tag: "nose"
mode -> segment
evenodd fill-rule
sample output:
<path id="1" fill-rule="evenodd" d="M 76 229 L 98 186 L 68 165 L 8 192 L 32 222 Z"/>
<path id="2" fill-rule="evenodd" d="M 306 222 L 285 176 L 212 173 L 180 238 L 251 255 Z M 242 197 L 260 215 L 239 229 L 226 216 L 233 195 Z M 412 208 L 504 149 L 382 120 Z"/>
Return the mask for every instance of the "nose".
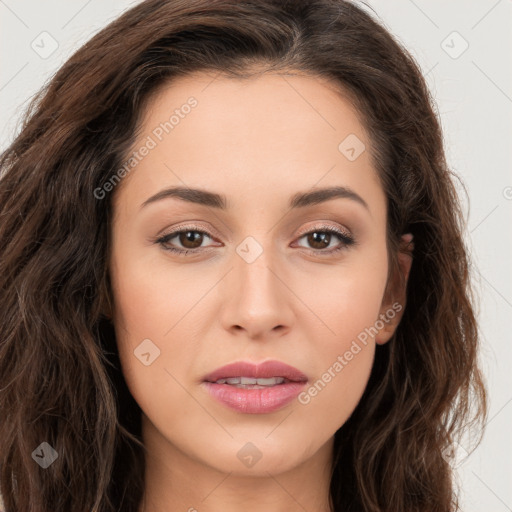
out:
<path id="1" fill-rule="evenodd" d="M 251 339 L 264 339 L 281 336 L 290 330 L 293 320 L 292 300 L 294 295 L 287 284 L 287 273 L 272 255 L 270 250 L 265 250 L 253 261 L 246 259 L 235 252 L 233 259 L 233 267 L 224 280 L 221 286 L 222 299 L 221 318 L 223 328 L 236 335 L 242 334 Z"/>

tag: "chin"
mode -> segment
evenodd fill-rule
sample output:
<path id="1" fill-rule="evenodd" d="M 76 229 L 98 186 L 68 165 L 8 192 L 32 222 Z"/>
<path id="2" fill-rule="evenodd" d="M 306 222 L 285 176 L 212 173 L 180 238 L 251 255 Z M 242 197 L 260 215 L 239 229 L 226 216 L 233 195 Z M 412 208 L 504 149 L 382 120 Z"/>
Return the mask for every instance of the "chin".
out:
<path id="1" fill-rule="evenodd" d="M 219 471 L 241 476 L 257 476 L 268 477 L 268 473 L 277 474 L 289 471 L 301 464 L 314 454 L 315 448 L 311 446 L 309 451 L 304 449 L 304 443 L 300 441 L 292 442 L 292 436 L 288 437 L 289 441 L 286 445 L 279 439 L 270 440 L 265 438 L 269 433 L 259 434 L 252 437 L 244 437 L 244 441 L 236 440 L 228 446 L 222 446 L 210 451 L 208 459 L 203 462 L 213 467 Z"/>

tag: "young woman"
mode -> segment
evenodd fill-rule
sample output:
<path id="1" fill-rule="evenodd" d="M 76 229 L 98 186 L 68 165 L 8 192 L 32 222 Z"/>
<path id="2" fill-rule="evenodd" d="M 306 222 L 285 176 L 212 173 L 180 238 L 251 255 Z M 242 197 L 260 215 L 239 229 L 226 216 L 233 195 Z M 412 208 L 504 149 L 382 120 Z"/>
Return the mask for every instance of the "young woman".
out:
<path id="1" fill-rule="evenodd" d="M 92 38 L 67 61 L 33 103 L 21 132 L 0 158 L 0 440 L 0 488 L 6 512 L 222 511 L 450 512 L 458 509 L 449 454 L 462 433 L 485 422 L 486 393 L 477 361 L 479 341 L 473 306 L 460 206 L 445 158 L 440 124 L 420 69 L 404 48 L 359 5 L 341 0 L 246 0 L 147 0 L 135 6 Z"/>

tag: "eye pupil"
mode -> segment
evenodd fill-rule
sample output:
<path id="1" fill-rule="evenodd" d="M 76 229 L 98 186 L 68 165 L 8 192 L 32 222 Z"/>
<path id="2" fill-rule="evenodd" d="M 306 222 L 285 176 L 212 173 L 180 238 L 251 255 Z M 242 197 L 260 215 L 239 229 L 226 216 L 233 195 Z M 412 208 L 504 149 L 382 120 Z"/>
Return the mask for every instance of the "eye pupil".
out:
<path id="1" fill-rule="evenodd" d="M 202 234 L 196 231 L 189 230 L 191 231 L 184 231 L 179 235 L 180 241 L 185 248 L 192 249 L 200 247 L 202 242 Z M 194 241 L 196 243 L 199 238 L 199 244 L 194 245 Z M 192 243 L 191 247 L 186 244 Z"/>
<path id="2" fill-rule="evenodd" d="M 316 248 L 323 248 L 328 246 L 330 242 L 331 233 L 319 232 L 313 232 L 307 237 L 309 238 L 308 242 L 309 242 Z M 315 244 L 319 244 L 319 246 L 315 246 Z"/>

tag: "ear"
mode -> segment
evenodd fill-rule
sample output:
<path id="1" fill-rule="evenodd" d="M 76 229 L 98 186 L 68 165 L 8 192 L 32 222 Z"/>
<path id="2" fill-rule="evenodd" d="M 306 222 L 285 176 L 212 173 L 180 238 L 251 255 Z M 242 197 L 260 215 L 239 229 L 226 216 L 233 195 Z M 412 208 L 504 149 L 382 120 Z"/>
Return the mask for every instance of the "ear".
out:
<path id="1" fill-rule="evenodd" d="M 409 233 L 402 235 L 398 252 L 398 267 L 390 278 L 384 296 L 379 314 L 380 323 L 377 319 L 376 324 L 384 324 L 375 337 L 376 344 L 384 344 L 390 340 L 399 324 L 406 306 L 406 292 L 407 284 L 413 259 L 414 244 L 412 241 L 413 235 Z"/>

